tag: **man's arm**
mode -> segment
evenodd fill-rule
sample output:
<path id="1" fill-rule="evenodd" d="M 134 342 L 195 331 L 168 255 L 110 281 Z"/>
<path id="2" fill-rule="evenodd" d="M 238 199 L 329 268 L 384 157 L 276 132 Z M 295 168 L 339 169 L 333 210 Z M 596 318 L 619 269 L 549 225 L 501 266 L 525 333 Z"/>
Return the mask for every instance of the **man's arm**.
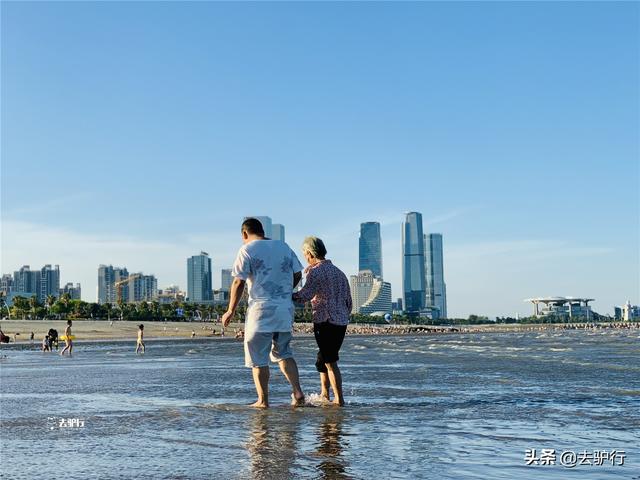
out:
<path id="1" fill-rule="evenodd" d="M 298 285 L 302 278 L 302 272 L 295 272 L 293 278 L 293 288 L 295 289 L 297 285 Z"/>
<path id="2" fill-rule="evenodd" d="M 224 327 L 227 327 L 235 314 L 236 309 L 244 291 L 246 281 L 235 277 L 230 288 L 230 299 L 228 308 L 222 318 L 222 323 Z"/>

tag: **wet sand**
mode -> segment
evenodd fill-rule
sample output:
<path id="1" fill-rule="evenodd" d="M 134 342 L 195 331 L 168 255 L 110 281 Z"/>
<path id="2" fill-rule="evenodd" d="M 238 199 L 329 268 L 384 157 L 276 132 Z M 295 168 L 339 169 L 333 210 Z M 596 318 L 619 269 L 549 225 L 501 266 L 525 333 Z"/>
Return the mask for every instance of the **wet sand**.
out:
<path id="1" fill-rule="evenodd" d="M 197 338 L 220 338 L 221 328 L 220 323 L 206 322 L 157 322 L 113 321 L 81 320 L 73 320 L 72 331 L 76 341 L 117 340 L 136 340 L 139 322 L 144 324 L 145 340 L 180 338 L 191 338 L 194 331 Z M 640 329 L 640 322 L 618 322 L 616 323 L 545 324 L 513 324 L 446 326 L 402 325 L 373 325 L 349 324 L 348 335 L 383 335 L 465 333 L 484 333 L 562 330 L 587 330 L 620 328 Z M 65 334 L 66 320 L 5 320 L 0 323 L 0 327 L 5 335 L 8 335 L 13 343 L 15 334 L 16 343 L 30 343 L 30 332 L 34 333 L 34 343 L 40 344 L 45 334 L 52 327 L 61 335 Z M 300 335 L 313 335 L 313 324 L 295 323 L 295 332 Z M 236 331 L 244 328 L 243 323 L 232 324 L 225 329 L 225 338 L 234 338 Z"/>

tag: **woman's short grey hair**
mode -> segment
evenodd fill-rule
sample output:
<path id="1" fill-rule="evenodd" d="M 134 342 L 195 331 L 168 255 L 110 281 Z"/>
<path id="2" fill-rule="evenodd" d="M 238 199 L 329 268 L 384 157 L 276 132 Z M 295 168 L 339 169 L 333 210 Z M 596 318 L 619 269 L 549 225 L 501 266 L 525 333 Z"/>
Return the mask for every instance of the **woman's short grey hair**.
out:
<path id="1" fill-rule="evenodd" d="M 304 239 L 302 248 L 303 252 L 307 252 L 311 254 L 315 258 L 320 259 L 324 259 L 327 251 L 323 242 L 319 237 L 310 236 Z"/>

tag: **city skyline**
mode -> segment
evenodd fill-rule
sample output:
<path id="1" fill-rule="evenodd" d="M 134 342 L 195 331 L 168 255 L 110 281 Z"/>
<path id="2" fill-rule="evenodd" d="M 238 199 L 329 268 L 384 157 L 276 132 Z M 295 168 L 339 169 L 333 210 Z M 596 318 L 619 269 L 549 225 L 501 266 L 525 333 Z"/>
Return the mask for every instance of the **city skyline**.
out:
<path id="1" fill-rule="evenodd" d="M 94 300 L 97 266 L 106 262 L 156 274 L 160 283 L 186 286 L 184 259 L 203 249 L 212 255 L 216 285 L 222 267 L 230 267 L 240 244 L 239 219 L 253 212 L 269 214 L 286 228 L 286 241 L 299 255 L 303 237 L 316 234 L 326 242 L 329 257 L 348 275 L 358 272 L 358 229 L 362 221 L 380 222 L 385 280 L 392 284 L 394 298 L 402 297 L 401 250 L 402 212 L 422 211 L 425 231 L 443 233 L 449 317 L 528 315 L 525 298 L 560 295 L 595 298 L 594 311 L 606 312 L 630 298 L 635 304 L 640 290 L 639 106 L 640 43 L 636 3 L 481 3 L 470 6 L 453 3 L 290 4 L 109 2 L 96 4 L 101 20 L 83 2 L 4 2 L 2 6 L 2 54 L 1 272 L 12 272 L 24 265 L 61 264 L 60 284 L 80 282 L 85 300 Z M 132 198 L 145 199 L 136 210 L 131 208 Z M 316 195 L 322 187 L 336 195 Z M 194 172 L 203 186 L 193 188 Z"/>

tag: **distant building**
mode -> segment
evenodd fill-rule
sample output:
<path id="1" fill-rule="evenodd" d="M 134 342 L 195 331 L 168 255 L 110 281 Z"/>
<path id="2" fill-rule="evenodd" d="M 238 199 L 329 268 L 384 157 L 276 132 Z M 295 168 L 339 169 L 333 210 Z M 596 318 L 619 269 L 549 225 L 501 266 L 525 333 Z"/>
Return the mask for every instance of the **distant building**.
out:
<path id="1" fill-rule="evenodd" d="M 134 303 L 157 300 L 158 295 L 157 280 L 154 275 L 145 275 L 141 272 L 131 274 L 128 278 L 128 303 Z"/>
<path id="2" fill-rule="evenodd" d="M 41 271 L 31 271 L 29 265 L 24 265 L 19 271 L 15 271 L 13 277 L 13 286 L 12 291 L 16 294 L 13 296 L 22 296 L 29 298 L 32 296 L 39 296 L 40 292 L 40 281 Z"/>
<path id="3" fill-rule="evenodd" d="M 595 300 L 590 298 L 564 297 L 540 297 L 524 300 L 533 304 L 533 314 L 537 317 L 554 316 L 560 318 L 565 318 L 569 319 L 576 318 L 583 318 L 590 321 L 593 317 L 593 313 L 591 308 L 588 303 Z"/>
<path id="4" fill-rule="evenodd" d="M 360 224 L 359 251 L 359 271 L 371 271 L 375 277 L 383 278 L 381 241 L 380 224 L 377 222 L 366 222 Z"/>
<path id="5" fill-rule="evenodd" d="M 118 297 L 118 289 L 120 292 L 120 299 L 124 302 L 128 302 L 128 286 L 125 282 L 129 275 L 127 268 L 115 267 L 111 265 L 101 265 L 98 268 L 98 303 L 103 304 L 109 303 L 113 304 L 117 303 Z"/>
<path id="6" fill-rule="evenodd" d="M 359 313 L 360 307 L 368 300 L 373 288 L 374 277 L 372 271 L 362 271 L 357 275 L 350 275 L 350 286 L 352 301 L 352 313 Z"/>
<path id="7" fill-rule="evenodd" d="M 384 314 L 392 312 L 391 297 L 391 285 L 380 278 L 373 275 L 372 271 L 366 270 L 350 277 L 350 287 L 353 304 L 352 313 L 369 315 L 374 314 Z"/>
<path id="8" fill-rule="evenodd" d="M 80 283 L 74 284 L 70 282 L 60 289 L 59 296 L 61 296 L 64 294 L 68 294 L 71 300 L 81 300 L 81 287 Z"/>
<path id="9" fill-rule="evenodd" d="M 221 286 L 220 291 L 229 293 L 232 281 L 232 270 L 230 269 L 222 269 L 221 272 Z"/>
<path id="10" fill-rule="evenodd" d="M 40 270 L 40 287 L 38 295 L 38 298 L 41 303 L 45 302 L 48 296 L 58 297 L 60 293 L 60 274 L 59 265 L 52 266 L 48 264 Z"/>
<path id="11" fill-rule="evenodd" d="M 160 304 L 171 304 L 174 302 L 182 302 L 185 300 L 186 296 L 185 292 L 181 291 L 177 285 L 170 285 L 164 289 L 159 292 L 157 300 Z"/>
<path id="12" fill-rule="evenodd" d="M 622 306 L 618 306 L 614 307 L 614 315 L 616 320 L 627 321 L 640 321 L 640 306 L 635 305 L 631 305 L 629 300 Z"/>
<path id="13" fill-rule="evenodd" d="M 1 278 L 0 279 L 0 293 L 4 294 L 5 296 L 10 292 L 13 290 L 13 276 L 10 274 L 3 274 Z"/>
<path id="14" fill-rule="evenodd" d="M 402 226 L 402 243 L 403 263 L 402 267 L 404 302 L 404 311 L 410 315 L 417 315 L 425 306 L 426 297 L 424 247 L 424 240 L 422 216 L 419 212 L 408 212 Z"/>
<path id="15" fill-rule="evenodd" d="M 397 309 L 400 311 L 404 310 L 403 309 L 403 302 L 402 298 L 398 298 L 396 304 L 397 302 Z"/>
<path id="16" fill-rule="evenodd" d="M 444 279 L 443 244 L 442 235 L 437 233 L 424 235 L 425 253 L 426 295 L 426 306 L 433 312 L 432 315 L 436 318 L 447 318 L 446 286 Z"/>
<path id="17" fill-rule="evenodd" d="M 278 240 L 285 241 L 285 229 L 284 225 L 280 224 L 272 224 L 272 234 L 270 238 L 274 240 Z"/>
<path id="18" fill-rule="evenodd" d="M 272 226 L 272 221 L 270 217 L 266 216 L 247 216 L 249 217 L 244 217 L 244 221 L 245 220 L 249 218 L 254 218 L 260 221 L 261 224 L 265 233 L 265 237 L 268 238 L 272 238 L 273 233 Z"/>
<path id="19" fill-rule="evenodd" d="M 198 303 L 213 301 L 212 276 L 212 266 L 210 257 L 207 252 L 202 252 L 198 255 L 195 255 L 187 259 L 187 297 L 189 302 Z"/>
<path id="20" fill-rule="evenodd" d="M 374 279 L 372 288 L 368 299 L 359 309 L 358 313 L 366 315 L 377 315 L 381 316 L 392 313 L 392 291 L 390 282 L 385 282 L 380 278 L 374 278 Z"/>

